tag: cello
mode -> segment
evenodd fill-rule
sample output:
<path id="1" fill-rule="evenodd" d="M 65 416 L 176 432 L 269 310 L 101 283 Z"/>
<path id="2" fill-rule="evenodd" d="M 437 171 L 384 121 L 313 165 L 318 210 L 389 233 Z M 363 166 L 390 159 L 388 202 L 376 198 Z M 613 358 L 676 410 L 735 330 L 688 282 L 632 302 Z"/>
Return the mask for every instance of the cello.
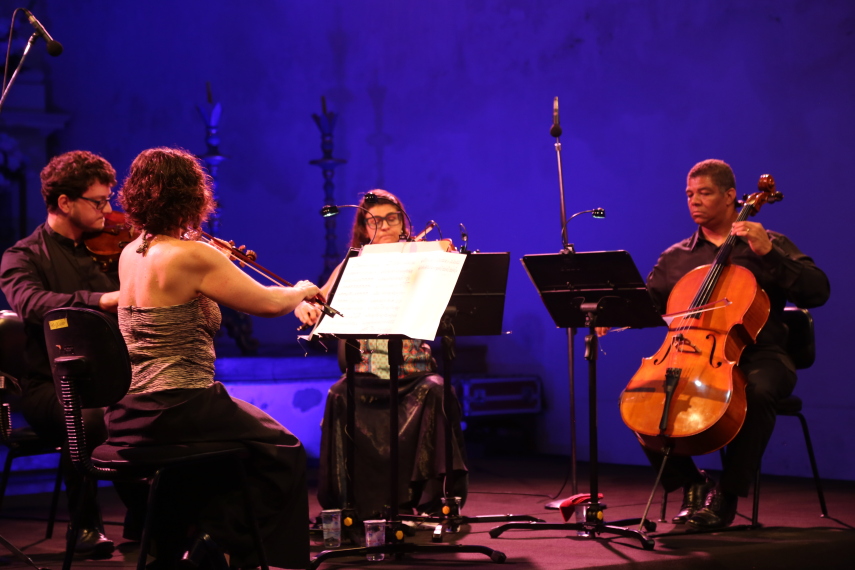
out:
<path id="1" fill-rule="evenodd" d="M 746 413 L 745 379 L 737 365 L 744 348 L 754 341 L 768 318 L 770 307 L 768 295 L 758 285 L 752 273 L 743 267 L 727 263 L 737 236 L 730 234 L 722 245 L 713 263 L 693 269 L 676 283 L 668 299 L 665 321 L 671 320 L 665 340 L 657 353 L 642 360 L 642 364 L 620 396 L 621 418 L 646 448 L 657 451 L 667 450 L 676 455 L 700 455 L 715 451 L 728 444 L 741 429 Z M 772 175 L 762 175 L 758 183 L 758 192 L 745 198 L 736 221 L 743 221 L 758 212 L 763 204 L 779 201 L 784 197 L 776 189 Z"/>

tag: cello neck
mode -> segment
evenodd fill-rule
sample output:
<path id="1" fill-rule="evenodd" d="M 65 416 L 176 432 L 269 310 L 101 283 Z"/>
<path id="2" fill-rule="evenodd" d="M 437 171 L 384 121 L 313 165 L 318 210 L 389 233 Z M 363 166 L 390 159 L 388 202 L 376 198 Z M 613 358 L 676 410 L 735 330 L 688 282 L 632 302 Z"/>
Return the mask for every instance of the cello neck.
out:
<path id="1" fill-rule="evenodd" d="M 705 305 L 710 302 L 710 297 L 724 268 L 729 262 L 730 255 L 737 238 L 734 234 L 730 234 L 719 249 L 714 261 L 711 265 L 703 282 L 691 304 L 690 309 L 696 308 Z M 748 217 L 756 212 L 753 201 L 746 202 L 736 218 L 736 222 L 745 221 Z M 696 314 L 688 315 L 690 317 L 696 316 Z"/>

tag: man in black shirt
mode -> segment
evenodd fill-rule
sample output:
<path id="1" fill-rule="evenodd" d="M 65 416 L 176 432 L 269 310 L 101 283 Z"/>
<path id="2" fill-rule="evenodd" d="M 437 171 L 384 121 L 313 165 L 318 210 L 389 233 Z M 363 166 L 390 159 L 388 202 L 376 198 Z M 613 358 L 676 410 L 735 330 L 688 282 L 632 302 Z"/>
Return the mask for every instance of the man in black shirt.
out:
<path id="1" fill-rule="evenodd" d="M 43 331 L 43 319 L 46 312 L 57 307 L 86 307 L 115 313 L 118 301 L 118 274 L 102 272 L 82 242 L 85 234 L 103 229 L 106 213 L 110 212 L 111 187 L 116 184 L 115 171 L 104 158 L 85 151 L 73 151 L 54 157 L 41 172 L 42 192 L 47 208 L 47 220 L 32 233 L 4 252 L 0 266 L 0 286 L 10 305 L 24 320 L 27 337 L 26 353 L 27 371 L 21 381 L 23 389 L 22 410 L 25 419 L 41 437 L 50 439 L 63 446 L 62 462 L 70 509 L 75 508 L 82 492 L 82 529 L 76 544 L 77 553 L 101 558 L 113 552 L 114 544 L 105 536 L 94 482 L 84 488 L 82 477 L 72 466 L 65 443 L 66 435 L 61 406 L 56 396 Z M 94 447 L 106 440 L 102 409 L 84 410 L 87 430 L 87 443 Z"/>
<path id="2" fill-rule="evenodd" d="M 698 470 L 691 457 L 669 456 L 661 482 L 668 492 L 684 487 L 684 499 L 681 511 L 672 521 L 679 524 L 687 523 L 694 529 L 713 529 L 728 526 L 734 519 L 738 498 L 746 496 L 774 427 L 776 402 L 790 395 L 796 383 L 795 367 L 785 350 L 788 331 L 782 321 L 784 306 L 788 302 L 803 308 L 818 307 L 828 300 L 830 289 L 826 275 L 784 235 L 764 229 L 759 222 L 737 221 L 735 178 L 729 165 L 719 160 L 706 160 L 695 165 L 688 174 L 686 193 L 690 214 L 699 227 L 692 236 L 668 248 L 661 256 L 648 277 L 647 287 L 659 310 L 664 313 L 672 290 L 679 279 L 696 267 L 712 263 L 721 246 L 731 234 L 737 237 L 729 261 L 751 271 L 760 287 L 768 294 L 771 306 L 768 320 L 759 333 L 755 343 L 746 347 L 737 365 L 746 378 L 747 415 L 740 431 L 727 447 L 720 481 L 716 484 L 702 471 Z M 651 462 L 658 469 L 663 454 L 644 448 Z"/>

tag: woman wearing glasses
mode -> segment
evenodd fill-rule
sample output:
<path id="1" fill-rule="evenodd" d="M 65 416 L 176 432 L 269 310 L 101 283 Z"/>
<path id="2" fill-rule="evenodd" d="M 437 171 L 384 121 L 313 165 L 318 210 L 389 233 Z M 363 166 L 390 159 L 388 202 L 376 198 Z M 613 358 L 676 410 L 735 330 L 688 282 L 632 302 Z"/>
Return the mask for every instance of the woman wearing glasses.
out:
<path id="1" fill-rule="evenodd" d="M 257 519 L 270 565 L 282 568 L 303 568 L 309 563 L 308 506 L 305 451 L 299 440 L 270 416 L 246 402 L 231 398 L 222 384 L 214 381 L 214 337 L 220 326 L 219 303 L 256 316 L 272 317 L 287 314 L 303 300 L 316 297 L 319 288 L 304 280 L 291 287 L 265 287 L 248 276 L 216 248 L 205 243 L 181 239 L 187 230 L 198 229 L 215 207 L 209 179 L 194 156 L 179 149 L 157 148 L 143 151 L 134 161 L 120 193 L 120 202 L 140 235 L 123 250 L 120 260 L 119 324 L 131 357 L 133 379 L 128 395 L 106 412 L 110 444 L 129 446 L 211 441 L 241 441 L 251 453 L 247 471 Z M 207 473 L 200 477 L 186 477 L 186 487 L 175 498 L 199 514 L 194 523 L 199 533 L 209 533 L 217 544 L 231 554 L 231 567 L 244 568 L 258 565 L 245 521 L 222 513 L 240 513 L 239 489 L 228 481 L 209 496 L 198 490 L 218 473 Z M 167 562 L 187 546 L 167 541 L 182 541 L 185 521 L 177 521 L 186 511 L 176 506 L 172 520 L 157 524 L 157 551 Z"/>
<path id="2" fill-rule="evenodd" d="M 444 453 L 443 378 L 436 373 L 436 366 L 429 345 L 423 341 L 404 339 L 403 362 L 399 367 L 399 456 L 400 474 L 397 495 L 401 514 L 439 513 L 445 490 L 442 486 L 446 462 Z M 389 501 L 390 489 L 377 481 L 389 481 L 389 365 L 387 341 L 381 339 L 359 340 L 363 360 L 356 365 L 356 453 L 358 460 L 354 475 L 354 498 L 358 514 L 362 519 L 375 518 Z M 344 440 L 346 417 L 345 382 L 343 377 L 332 386 L 328 395 L 322 429 L 318 490 L 318 498 L 322 508 L 342 508 L 346 494 L 344 451 Z M 404 205 L 396 196 L 384 190 L 374 189 L 360 199 L 352 230 L 351 248 L 360 248 L 368 244 L 392 243 L 409 238 L 412 230 Z M 455 489 L 447 489 L 448 495 L 465 498 L 468 485 L 459 406 L 456 400 L 449 408 L 454 410 L 450 418 L 453 431 L 454 475 Z M 294 313 L 304 324 L 313 325 L 320 316 L 320 308 L 303 301 Z M 325 296 L 329 294 L 340 270 L 340 264 L 322 289 Z"/>

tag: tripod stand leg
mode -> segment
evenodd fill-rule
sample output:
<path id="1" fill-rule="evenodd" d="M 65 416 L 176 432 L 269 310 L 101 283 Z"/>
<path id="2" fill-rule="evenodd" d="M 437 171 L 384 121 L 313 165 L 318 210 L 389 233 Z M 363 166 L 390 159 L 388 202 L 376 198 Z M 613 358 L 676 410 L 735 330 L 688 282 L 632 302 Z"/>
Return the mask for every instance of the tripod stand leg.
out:
<path id="1" fill-rule="evenodd" d="M 41 568 L 34 563 L 30 557 L 29 557 L 8 541 L 0 534 L 0 543 L 4 546 L 17 558 L 31 567 L 36 570 L 45 570 L 47 569 Z"/>

